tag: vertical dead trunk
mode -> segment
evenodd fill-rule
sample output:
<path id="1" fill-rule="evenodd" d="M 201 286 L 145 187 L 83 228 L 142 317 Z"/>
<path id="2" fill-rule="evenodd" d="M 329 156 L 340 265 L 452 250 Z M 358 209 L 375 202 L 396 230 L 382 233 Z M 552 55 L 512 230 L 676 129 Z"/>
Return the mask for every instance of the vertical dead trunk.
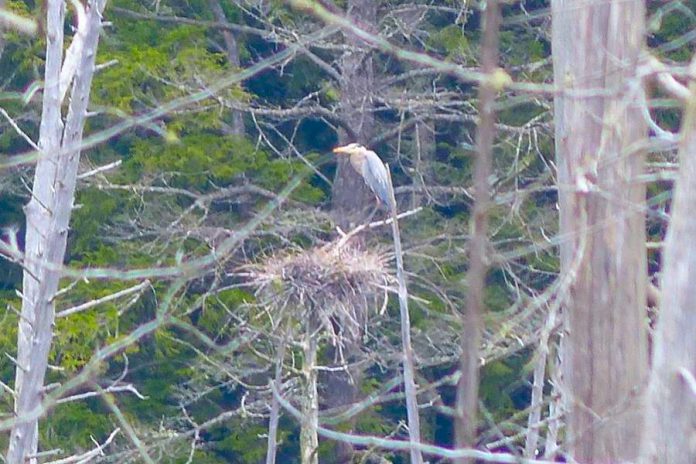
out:
<path id="1" fill-rule="evenodd" d="M 27 223 L 22 303 L 18 335 L 18 349 L 15 388 L 16 396 L 15 403 L 16 423 L 12 429 L 6 461 L 11 464 L 22 464 L 36 461 L 35 456 L 38 446 L 38 419 L 43 413 L 41 409 L 42 390 L 53 336 L 54 305 L 53 298 L 58 288 L 61 266 L 65 257 L 66 243 L 74 197 L 84 121 L 88 103 L 101 22 L 101 14 L 106 0 L 96 0 L 90 3 L 86 18 L 88 25 L 79 25 L 75 39 L 83 41 L 75 72 L 69 108 L 64 130 L 61 112 L 61 100 L 60 79 L 63 50 L 64 2 L 60 0 L 47 0 L 47 47 L 44 92 L 39 144 L 41 151 L 36 168 L 31 199 L 25 208 Z"/>
<path id="2" fill-rule="evenodd" d="M 474 172 L 475 200 L 473 215 L 473 233 L 469 246 L 469 269 L 467 275 L 467 303 L 463 317 L 462 352 L 460 365 L 461 375 L 457 385 L 456 410 L 457 415 L 455 426 L 457 448 L 470 448 L 475 447 L 479 381 L 479 351 L 482 327 L 482 314 L 484 310 L 484 293 L 487 270 L 488 224 L 488 210 L 490 202 L 489 179 L 492 168 L 492 153 L 495 134 L 495 118 L 494 105 L 497 90 L 493 84 L 493 74 L 497 68 L 500 14 L 497 0 L 489 0 L 485 6 L 483 28 L 483 37 L 481 63 L 482 72 L 489 76 L 487 82 L 482 82 L 478 90 L 480 119 L 476 134 L 477 144 L 477 153 Z M 470 459 L 462 458 L 456 461 L 462 463 L 474 462 Z"/>
<path id="3" fill-rule="evenodd" d="M 563 413 L 562 405 L 563 405 L 560 392 L 559 367 L 559 363 L 557 357 L 557 351 L 551 354 L 550 362 L 548 367 L 550 371 L 549 376 L 552 386 L 548 408 L 548 424 L 544 444 L 544 451 L 543 458 L 547 460 L 552 460 L 558 453 L 558 438 L 562 425 L 561 417 Z"/>
<path id="4" fill-rule="evenodd" d="M 367 144 L 374 134 L 374 118 L 371 94 L 374 83 L 371 50 L 360 40 L 350 35 L 346 35 L 346 42 L 350 49 L 346 51 L 341 59 L 341 114 L 343 119 L 354 134 L 340 133 L 340 144 L 346 144 L 352 142 Z M 374 198 L 362 179 L 349 164 L 348 157 L 337 157 L 338 166 L 332 190 L 332 213 L 338 225 L 345 230 L 364 221 L 367 217 L 374 203 Z M 328 408 L 339 408 L 357 401 L 361 375 L 359 371 L 353 370 L 349 373 L 341 370 L 329 371 L 324 382 L 324 400 Z M 348 0 L 347 15 L 362 27 L 372 31 L 376 22 L 377 2 L 373 0 Z M 332 460 L 338 464 L 352 462 L 353 448 L 351 444 L 337 441 L 334 445 Z M 352 359 L 354 354 L 360 352 L 361 334 L 353 340 L 346 338 L 344 352 L 348 361 Z M 357 241 L 356 245 L 360 246 L 363 242 Z M 364 320 L 364 313 L 359 319 Z"/>
<path id="5" fill-rule="evenodd" d="M 392 224 L 392 232 L 394 244 L 398 285 L 398 294 L 400 313 L 400 321 L 402 344 L 402 357 L 405 401 L 407 410 L 407 420 L 409 440 L 412 444 L 421 444 L 420 423 L 417 395 L 417 386 L 415 380 L 415 369 L 414 352 L 411 342 L 411 331 L 410 316 L 408 306 L 408 291 L 404 268 L 402 247 L 398 222 L 396 203 L 391 177 L 388 171 L 389 179 L 389 195 Z M 420 450 L 413 448 L 410 451 L 411 464 L 423 464 L 423 459 Z"/>
<path id="6" fill-rule="evenodd" d="M 371 94 L 374 84 L 373 62 L 370 49 L 357 38 L 347 34 L 346 41 L 350 49 L 344 53 L 341 62 L 341 111 L 343 120 L 354 134 L 340 133 L 340 144 L 346 144 L 352 142 L 367 144 L 374 134 L 374 118 Z M 339 157 L 337 170 L 332 192 L 332 209 L 339 225 L 344 228 L 363 221 L 374 204 L 373 196 L 362 179 L 349 164 L 348 157 Z M 373 0 L 348 0 L 348 16 L 364 29 L 373 30 L 377 13 L 377 2 Z"/>
<path id="7" fill-rule="evenodd" d="M 692 210 L 696 200 L 696 55 L 690 66 L 690 94 L 681 129 L 680 163 L 679 176 L 676 183 L 668 235 L 666 239 L 662 281 L 662 300 L 654 343 L 653 368 L 647 395 L 648 403 L 645 425 L 644 444 L 640 462 L 647 463 L 664 462 L 674 464 L 696 463 L 696 421 L 696 339 L 693 335 L 696 331 L 696 247 L 693 242 L 696 235 L 696 216 Z"/>
<path id="8" fill-rule="evenodd" d="M 302 408 L 303 416 L 301 424 L 300 443 L 302 464 L 318 464 L 318 401 L 317 378 L 317 338 L 316 323 L 312 322 L 313 314 L 306 320 L 303 344 L 303 351 L 304 357 L 302 370 L 305 384 L 305 390 L 302 396 Z"/>
<path id="9" fill-rule="evenodd" d="M 646 128 L 637 106 L 642 88 L 636 76 L 636 66 L 644 39 L 644 2 L 640 0 L 597 2 L 593 0 L 553 0 L 552 5 L 552 39 L 555 81 L 558 88 L 555 101 L 556 151 L 560 213 L 561 271 L 567 273 L 574 259 L 581 259 L 564 308 L 566 333 L 563 338 L 563 372 L 569 432 L 567 443 L 573 458 L 579 462 L 598 463 L 629 461 L 637 457 L 642 421 L 641 389 L 646 380 L 647 362 L 647 341 L 645 324 L 646 278 L 645 222 L 643 211 L 645 188 L 638 178 L 642 172 L 645 157 L 638 147 L 646 135 Z M 581 241 L 585 244 L 583 256 L 575 257 Z M 579 223 L 585 219 L 587 228 Z"/>
<path id="10" fill-rule="evenodd" d="M 280 417 L 280 403 L 276 395 L 272 395 L 271 406 L 268 429 L 268 434 L 266 456 L 265 464 L 275 464 L 276 460 L 277 446 L 277 434 Z M 272 381 L 273 388 L 282 396 L 283 392 L 283 370 L 286 350 L 288 341 L 291 337 L 291 331 L 290 322 L 286 326 L 285 333 L 282 334 L 282 341 L 277 353 L 274 379 Z"/>
<path id="11" fill-rule="evenodd" d="M 412 197 L 412 207 L 415 208 L 421 205 L 423 195 L 427 195 L 426 190 L 428 182 L 431 178 L 431 164 L 434 158 L 436 144 L 434 123 L 430 121 L 417 121 L 414 127 L 415 155 L 414 165 L 415 169 L 414 182 L 415 186 L 419 187 L 423 191 L 414 190 Z"/>
<path id="12" fill-rule="evenodd" d="M 237 40 L 233 32 L 228 29 L 222 29 L 222 35 L 225 45 L 225 49 L 226 55 L 231 66 L 236 69 L 239 69 L 241 64 L 240 60 Z M 244 135 L 245 131 L 242 112 L 234 110 L 232 113 L 232 124 L 231 130 L 232 134 L 240 136 Z M 221 5 L 219 0 L 210 0 L 209 3 L 216 21 L 222 24 L 228 24 L 227 18 Z"/>
<path id="13" fill-rule="evenodd" d="M 550 338 L 556 324 L 556 317 L 557 309 L 554 305 L 550 311 L 543 329 L 539 338 L 539 345 L 535 355 L 535 365 L 533 373 L 533 381 L 531 394 L 530 409 L 527 425 L 527 433 L 525 441 L 524 457 L 530 459 L 535 459 L 540 435 L 540 424 L 543 401 L 543 392 L 546 381 L 546 368 L 548 361 Z"/>
<path id="14" fill-rule="evenodd" d="M 394 195 L 394 186 L 388 171 L 386 172 L 389 177 L 389 196 L 392 224 L 392 237 L 394 241 L 394 254 L 396 258 L 396 277 L 399 282 L 399 317 L 401 321 L 401 340 L 404 376 L 404 394 L 406 398 L 406 414 L 408 422 L 408 437 L 410 442 L 414 444 L 421 444 L 420 425 L 420 416 L 418 410 L 418 390 L 416 384 L 415 363 L 411 341 L 411 321 L 408 309 L 408 288 L 406 284 L 406 274 L 404 270 L 404 258 L 401 246 L 401 233 L 399 229 L 399 221 L 397 217 L 396 202 Z M 411 464 L 423 464 L 423 456 L 418 449 L 412 448 L 410 453 L 411 457 Z"/>

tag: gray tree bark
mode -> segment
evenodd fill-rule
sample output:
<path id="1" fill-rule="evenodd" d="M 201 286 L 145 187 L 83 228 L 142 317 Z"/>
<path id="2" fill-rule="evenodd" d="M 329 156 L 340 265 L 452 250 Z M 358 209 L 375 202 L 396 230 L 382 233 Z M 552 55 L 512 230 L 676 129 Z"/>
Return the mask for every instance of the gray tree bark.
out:
<path id="1" fill-rule="evenodd" d="M 630 461 L 637 457 L 643 416 L 641 399 L 647 372 L 647 339 L 644 325 L 647 281 L 644 214 L 645 186 L 637 179 L 643 171 L 644 155 L 638 145 L 646 136 L 646 128 L 637 106 L 642 88 L 636 73 L 637 62 L 644 42 L 644 1 L 597 2 L 593 0 L 553 0 L 552 5 L 552 40 L 555 82 L 559 89 L 555 97 L 556 151 L 560 213 L 561 272 L 569 272 L 573 259 L 581 260 L 570 289 L 564 311 L 566 332 L 563 338 L 563 359 L 564 395 L 569 416 L 567 445 L 573 458 L 581 463 L 602 463 Z"/>
<path id="2" fill-rule="evenodd" d="M 89 96 L 101 23 L 101 16 L 106 0 L 95 0 L 89 3 L 86 27 L 79 27 L 74 40 L 84 40 L 75 74 L 68 113 L 64 128 L 61 112 L 60 76 L 63 53 L 64 2 L 60 0 L 47 0 L 47 45 L 44 92 L 39 144 L 40 150 L 32 190 L 32 198 L 25 208 L 27 224 L 22 303 L 18 335 L 18 349 L 15 388 L 15 407 L 16 421 L 12 429 L 6 461 L 10 464 L 34 463 L 38 445 L 38 418 L 44 414 L 41 403 L 43 386 L 53 335 L 54 307 L 53 299 L 57 290 L 66 248 L 66 243 L 76 184 L 82 134 Z"/>
<path id="3" fill-rule="evenodd" d="M 353 36 L 346 36 L 346 42 L 350 49 L 343 55 L 341 63 L 341 114 L 346 124 L 355 134 L 340 133 L 340 143 L 345 144 L 353 142 L 367 144 L 374 134 L 374 123 L 373 105 L 371 96 L 374 85 L 374 73 L 371 52 L 365 44 Z M 347 157 L 339 157 L 337 171 L 332 190 L 332 210 L 339 226 L 346 228 L 359 223 L 366 218 L 374 202 L 373 195 L 362 179 L 350 165 Z M 363 28 L 372 30 L 376 22 L 377 2 L 373 0 L 348 0 L 348 16 Z"/>
<path id="4" fill-rule="evenodd" d="M 341 145 L 353 142 L 368 144 L 374 134 L 374 118 L 371 94 L 374 84 L 373 62 L 370 48 L 354 36 L 346 35 L 346 44 L 351 48 L 341 57 L 341 114 L 346 126 L 350 128 L 354 134 L 349 134 L 342 131 L 339 135 Z M 332 212 L 337 224 L 345 230 L 366 220 L 375 203 L 373 195 L 362 179 L 349 164 L 348 157 L 337 157 L 338 166 L 332 189 Z M 328 373 L 324 383 L 324 400 L 328 408 L 338 408 L 351 404 L 357 400 L 361 373 L 354 369 L 350 373 L 338 370 Z M 372 31 L 377 19 L 377 2 L 373 0 L 348 0 L 347 15 L 362 27 Z M 337 464 L 352 462 L 353 446 L 349 443 L 335 442 L 333 459 Z M 361 340 L 359 335 L 355 340 L 347 341 L 344 351 L 349 362 L 353 354 L 359 353 Z M 362 237 L 358 236 L 356 246 L 363 246 Z"/>
<path id="5" fill-rule="evenodd" d="M 696 236 L 696 218 L 692 209 L 696 201 L 696 55 L 690 66 L 690 93 L 681 129 L 680 166 L 673 199 L 669 229 L 665 243 L 662 282 L 662 299 L 654 342 L 653 368 L 647 395 L 648 404 L 643 445 L 640 462 L 645 464 L 659 462 L 674 464 L 684 464 L 696 462 L 696 421 L 696 339 L 694 335 L 696 328 L 696 248 L 693 241 Z"/>
<path id="6" fill-rule="evenodd" d="M 462 352 L 460 360 L 460 368 L 461 376 L 457 384 L 456 397 L 456 406 L 455 439 L 458 448 L 473 448 L 476 443 L 476 435 L 479 383 L 480 347 L 483 322 L 485 282 L 488 266 L 488 221 L 490 198 L 489 179 L 491 175 L 496 122 L 494 106 L 497 91 L 492 82 L 481 82 L 478 93 L 480 118 L 476 134 L 477 149 L 474 175 L 475 197 L 472 221 L 473 231 L 469 246 L 469 268 L 466 279 L 467 287 L 467 302 L 462 319 L 463 327 L 461 338 Z M 500 12 L 497 0 L 488 0 L 483 13 L 483 38 L 481 56 L 481 70 L 493 79 L 492 73 L 497 69 L 500 19 Z M 473 462 L 472 459 L 462 458 L 455 462 L 462 464 Z"/>
<path id="7" fill-rule="evenodd" d="M 233 32 L 227 29 L 221 31 L 225 46 L 225 51 L 229 62 L 236 70 L 241 67 L 237 40 Z M 232 115 L 231 134 L 240 136 L 244 135 L 245 131 L 242 111 L 233 110 Z M 223 24 L 227 24 L 228 20 L 221 5 L 219 0 L 210 0 L 209 3 L 216 21 Z"/>
<path id="8" fill-rule="evenodd" d="M 305 333 L 303 339 L 303 364 L 302 371 L 304 379 L 304 391 L 302 397 L 302 417 L 300 437 L 301 464 L 318 464 L 318 405 L 317 372 L 318 333 L 316 323 L 311 315 L 305 323 Z"/>

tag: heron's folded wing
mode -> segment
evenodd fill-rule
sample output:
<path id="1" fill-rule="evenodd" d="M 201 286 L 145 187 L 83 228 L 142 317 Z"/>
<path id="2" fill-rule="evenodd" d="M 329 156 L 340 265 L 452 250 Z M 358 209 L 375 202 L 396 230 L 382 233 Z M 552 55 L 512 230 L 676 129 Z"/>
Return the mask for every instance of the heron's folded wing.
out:
<path id="1" fill-rule="evenodd" d="M 385 165 L 377 155 L 373 152 L 369 152 L 365 159 L 362 169 L 362 174 L 366 183 L 384 205 L 388 206 L 390 204 L 389 197 L 388 176 Z"/>

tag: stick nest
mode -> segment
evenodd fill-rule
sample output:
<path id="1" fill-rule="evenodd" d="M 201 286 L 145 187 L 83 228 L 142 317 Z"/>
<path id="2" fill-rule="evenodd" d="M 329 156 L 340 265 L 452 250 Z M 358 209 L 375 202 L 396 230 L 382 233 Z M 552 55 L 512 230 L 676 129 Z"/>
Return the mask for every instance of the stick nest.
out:
<path id="1" fill-rule="evenodd" d="M 392 279 L 387 270 L 387 259 L 385 254 L 369 250 L 362 250 L 338 240 L 323 246 L 299 251 L 283 251 L 268 257 L 250 268 L 251 285 L 256 289 L 256 295 L 276 317 L 295 317 L 302 321 L 314 321 L 310 326 L 312 331 L 319 330 L 330 337 L 333 344 L 341 346 L 343 337 L 350 337 L 354 340 L 359 337 L 366 322 L 370 307 L 379 308 L 380 313 L 386 308 L 388 287 Z"/>

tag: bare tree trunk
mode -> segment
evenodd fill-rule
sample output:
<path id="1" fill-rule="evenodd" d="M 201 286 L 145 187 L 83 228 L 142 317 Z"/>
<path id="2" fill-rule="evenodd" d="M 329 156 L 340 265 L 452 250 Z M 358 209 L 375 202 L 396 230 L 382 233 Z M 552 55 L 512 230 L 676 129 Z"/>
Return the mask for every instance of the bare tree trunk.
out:
<path id="1" fill-rule="evenodd" d="M 569 430 L 568 445 L 573 459 L 585 463 L 629 462 L 637 457 L 642 421 L 641 387 L 646 380 L 647 362 L 647 337 L 644 323 L 647 281 L 644 214 L 645 186 L 638 179 L 643 169 L 644 155 L 638 147 L 646 135 L 646 129 L 638 108 L 642 87 L 635 71 L 644 38 L 644 4 L 642 0 L 599 2 L 592 0 L 553 0 L 552 5 L 553 28 L 552 37 L 555 82 L 559 89 L 555 100 L 556 150 L 560 212 L 561 260 L 561 274 L 567 271 L 581 240 L 586 240 L 586 247 L 564 309 L 566 333 L 563 338 L 563 378 Z M 587 218 L 587 232 L 582 232 L 577 220 Z"/>
<path id="2" fill-rule="evenodd" d="M 558 452 L 558 439 L 562 424 L 563 406 L 560 390 L 559 367 L 559 362 L 555 355 L 558 351 L 554 350 L 555 352 L 549 366 L 549 378 L 551 379 L 552 385 L 548 409 L 548 424 L 544 444 L 544 452 L 543 459 L 552 460 Z"/>
<path id="3" fill-rule="evenodd" d="M 241 63 L 239 55 L 238 44 L 233 32 L 228 29 L 223 29 L 222 34 L 225 45 L 226 55 L 230 64 L 236 69 L 240 69 Z M 244 135 L 245 131 L 242 112 L 234 110 L 232 113 L 232 126 L 231 130 L 232 134 L 240 136 Z M 221 5 L 219 0 L 210 0 L 209 3 L 216 21 L 223 24 L 227 24 L 228 20 Z"/>
<path id="4" fill-rule="evenodd" d="M 25 208 L 27 223 L 22 303 L 18 335 L 18 349 L 15 387 L 16 397 L 15 404 L 16 422 L 11 432 L 7 460 L 11 464 L 34 462 L 38 446 L 38 418 L 45 412 L 41 410 L 42 391 L 53 335 L 54 306 L 53 298 L 58 288 L 61 267 L 63 263 L 76 183 L 83 127 L 89 96 L 101 23 L 101 15 L 106 0 L 91 1 L 87 14 L 88 25 L 79 28 L 74 40 L 84 40 L 77 64 L 65 129 L 62 122 L 60 81 L 63 45 L 64 5 L 63 0 L 47 0 L 47 48 L 43 105 L 39 144 L 41 151 L 36 168 L 31 199 Z"/>
<path id="5" fill-rule="evenodd" d="M 476 445 L 476 433 L 479 378 L 479 350 L 481 337 L 484 290 L 487 271 L 488 225 L 488 210 L 490 202 L 489 179 L 492 168 L 492 153 L 495 134 L 495 117 L 494 106 L 497 90 L 492 82 L 498 61 L 498 46 L 500 14 L 497 0 L 490 0 L 485 4 L 481 64 L 482 72 L 489 75 L 488 81 L 481 83 L 478 91 L 480 119 L 477 129 L 477 153 L 474 176 L 475 194 L 475 201 L 473 213 L 473 235 L 470 240 L 469 265 L 467 276 L 467 303 L 463 317 L 462 350 L 460 365 L 461 375 L 457 385 L 456 410 L 457 415 L 455 424 L 456 444 L 457 448 L 470 448 Z M 474 462 L 470 459 L 462 458 L 456 462 L 463 463 Z"/>
<path id="6" fill-rule="evenodd" d="M 303 415 L 301 424 L 300 443 L 302 464 L 318 464 L 318 401 L 317 378 L 317 343 L 316 324 L 310 323 L 313 316 L 309 316 L 306 322 L 305 335 L 303 342 L 304 359 L 302 368 L 305 384 L 305 392 L 302 396 L 302 409 Z"/>
<path id="7" fill-rule="evenodd" d="M 676 183 L 668 235 L 665 242 L 665 251 L 662 280 L 662 301 L 654 343 L 653 368 L 647 395 L 648 403 L 645 425 L 644 444 L 640 459 L 643 464 L 661 462 L 676 464 L 696 463 L 696 447 L 694 442 L 696 409 L 696 315 L 696 247 L 693 240 L 696 235 L 696 218 L 692 208 L 696 201 L 696 55 L 690 65 L 690 92 L 681 130 L 680 161 L 679 176 Z"/>
<path id="8" fill-rule="evenodd" d="M 342 131 L 339 135 L 341 144 L 356 142 L 367 144 L 374 134 L 374 118 L 371 94 L 374 84 L 371 50 L 360 40 L 350 35 L 346 35 L 346 43 L 351 49 L 345 52 L 341 60 L 341 113 L 346 126 L 350 128 L 351 134 Z M 362 179 L 349 164 L 348 157 L 337 157 L 338 166 L 332 189 L 332 213 L 338 225 L 345 229 L 362 222 L 367 219 L 374 200 L 373 195 Z M 324 400 L 328 408 L 339 408 L 353 403 L 357 400 L 361 373 L 355 369 L 350 372 L 336 370 L 326 373 Z M 373 29 L 376 22 L 377 4 L 376 0 L 348 0 L 347 14 L 363 27 Z M 333 462 L 338 464 L 352 462 L 353 447 L 350 443 L 336 442 L 334 446 Z M 345 339 L 344 351 L 349 362 L 352 354 L 360 352 L 361 334 L 353 340 Z M 357 247 L 364 244 L 362 236 L 358 236 Z M 363 308 L 363 314 L 359 315 L 359 320 L 364 320 L 367 308 Z"/>
<path id="9" fill-rule="evenodd" d="M 373 105 L 371 96 L 374 83 L 374 76 L 371 52 L 362 41 L 348 34 L 346 41 L 350 49 L 343 55 L 341 65 L 341 106 L 342 118 L 354 134 L 340 133 L 341 144 L 353 142 L 368 144 L 374 133 L 374 124 Z M 362 179 L 349 164 L 348 157 L 339 157 L 337 170 L 332 193 L 332 209 L 339 225 L 345 228 L 363 221 L 370 209 L 369 205 L 374 204 L 373 196 Z M 348 15 L 364 28 L 371 29 L 376 22 L 377 2 L 373 0 L 348 0 Z"/>
<path id="10" fill-rule="evenodd" d="M 271 408 L 269 421 L 266 460 L 266 464 L 275 464 L 276 460 L 277 444 L 277 434 L 280 415 L 280 404 L 276 395 L 272 395 Z M 272 380 L 275 389 L 280 396 L 283 393 L 282 386 L 282 378 L 287 341 L 290 337 L 290 325 L 288 323 L 277 355 L 274 380 Z"/>
<path id="11" fill-rule="evenodd" d="M 528 419 L 527 432 L 525 443 L 524 458 L 535 459 L 540 434 L 539 431 L 543 398 L 543 390 L 546 378 L 546 367 L 548 360 L 550 337 L 556 325 L 556 318 L 557 308 L 555 303 L 549 313 L 544 327 L 541 332 L 539 344 L 535 359 L 535 366 L 533 374 L 533 383 L 531 395 L 530 414 Z"/>

